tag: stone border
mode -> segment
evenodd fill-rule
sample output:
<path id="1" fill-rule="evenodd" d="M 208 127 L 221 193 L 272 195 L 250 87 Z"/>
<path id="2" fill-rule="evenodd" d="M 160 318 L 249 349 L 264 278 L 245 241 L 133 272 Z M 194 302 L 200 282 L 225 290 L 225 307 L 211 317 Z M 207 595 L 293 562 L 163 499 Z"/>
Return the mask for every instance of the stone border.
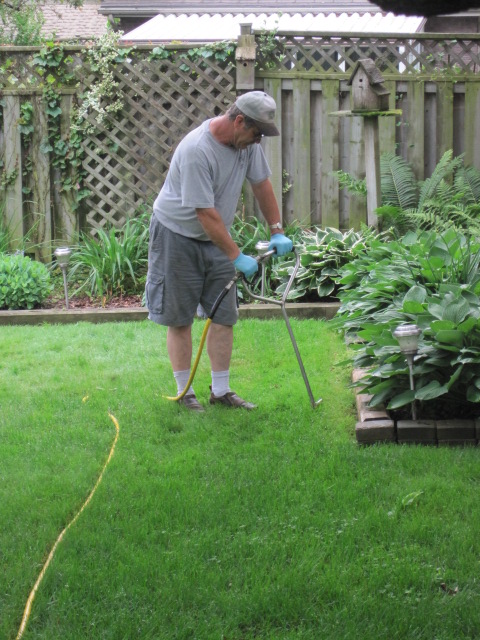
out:
<path id="1" fill-rule="evenodd" d="M 358 420 L 355 427 L 355 433 L 358 444 L 367 445 L 378 443 L 418 444 L 441 446 L 446 445 L 480 445 L 480 419 L 474 420 L 451 419 L 447 420 L 401 420 L 395 421 L 391 419 L 384 407 L 369 408 L 368 404 L 372 396 L 367 394 L 357 393 L 356 398 L 357 414 Z M 362 378 L 364 374 L 363 370 L 357 369 L 352 372 L 352 381 L 355 382 Z"/>
<path id="2" fill-rule="evenodd" d="M 98 323 L 103 322 L 117 322 L 138 321 L 147 319 L 148 313 L 147 309 L 143 307 L 112 309 L 71 309 L 67 310 L 49 309 L 10 311 L 0 311 L 0 326 L 13 325 L 36 325 L 45 323 L 52 324 L 84 322 Z M 286 303 L 286 309 L 288 316 L 303 319 L 313 318 L 330 320 L 334 317 L 341 304 L 336 302 L 329 303 Z M 258 303 L 239 306 L 239 319 L 248 318 L 268 319 L 282 316 L 280 306 L 268 303 Z"/>

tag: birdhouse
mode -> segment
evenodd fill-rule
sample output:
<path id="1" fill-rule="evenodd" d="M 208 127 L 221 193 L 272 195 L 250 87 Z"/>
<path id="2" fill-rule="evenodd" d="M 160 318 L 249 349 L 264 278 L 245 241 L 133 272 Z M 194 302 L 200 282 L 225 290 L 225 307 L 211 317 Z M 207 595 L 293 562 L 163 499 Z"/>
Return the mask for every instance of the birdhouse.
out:
<path id="1" fill-rule="evenodd" d="M 250 90 L 254 88 L 255 76 L 256 45 L 254 36 L 251 31 L 252 25 L 249 23 L 241 23 L 241 34 L 238 39 L 235 56 L 236 60 L 236 86 L 237 90 Z"/>
<path id="2" fill-rule="evenodd" d="M 378 111 L 387 111 L 389 107 L 389 98 L 390 92 L 384 87 L 384 80 L 382 75 L 375 65 L 374 61 L 370 59 L 362 59 L 357 61 L 348 83 L 351 87 L 351 108 L 352 112 Z"/>

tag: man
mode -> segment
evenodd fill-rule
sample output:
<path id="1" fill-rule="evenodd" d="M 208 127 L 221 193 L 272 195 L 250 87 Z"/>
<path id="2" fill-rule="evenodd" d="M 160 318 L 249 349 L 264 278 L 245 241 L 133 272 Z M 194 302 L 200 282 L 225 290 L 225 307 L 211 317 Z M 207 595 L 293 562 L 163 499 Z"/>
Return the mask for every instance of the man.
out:
<path id="1" fill-rule="evenodd" d="M 208 120 L 185 136 L 175 151 L 166 180 L 154 204 L 150 229 L 149 256 L 146 297 L 150 320 L 167 327 L 167 348 L 179 394 L 184 390 L 189 379 L 192 355 L 191 327 L 199 304 L 208 312 L 219 294 L 234 275 L 236 268 L 250 278 L 258 269 L 258 263 L 253 257 L 243 254 L 229 233 L 245 178 L 249 181 L 263 215 L 271 230 L 270 249 L 275 248 L 278 256 L 292 250 L 292 242 L 283 234 L 279 209 L 269 177 L 271 173 L 260 145 L 261 137 L 280 135 L 274 122 L 276 106 L 274 99 L 262 91 L 253 91 L 240 96 L 225 114 Z M 233 287 L 221 303 L 213 319 L 207 338 L 207 352 L 210 360 L 212 381 L 210 403 L 252 409 L 256 406 L 242 399 L 229 388 L 229 373 L 233 342 L 233 327 L 238 317 L 235 292 Z M 189 410 L 204 411 L 191 386 L 180 401 Z"/>

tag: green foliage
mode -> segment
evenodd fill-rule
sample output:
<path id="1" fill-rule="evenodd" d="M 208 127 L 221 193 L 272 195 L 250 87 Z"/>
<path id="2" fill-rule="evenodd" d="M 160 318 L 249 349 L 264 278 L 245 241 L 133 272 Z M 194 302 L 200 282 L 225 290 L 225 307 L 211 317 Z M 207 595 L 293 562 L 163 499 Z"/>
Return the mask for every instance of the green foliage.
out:
<path id="1" fill-rule="evenodd" d="M 118 90 L 119 84 L 115 78 L 114 71 L 115 65 L 125 60 L 132 49 L 126 47 L 120 48 L 118 44 L 119 34 L 108 28 L 106 33 L 96 40 L 95 45 L 84 49 L 86 62 L 97 76 L 83 95 L 81 103 L 76 111 L 72 128 L 76 130 L 82 130 L 84 134 L 91 134 L 100 126 L 110 127 L 109 117 L 114 116 L 124 107 L 124 100 Z"/>
<path id="2" fill-rule="evenodd" d="M 205 60 L 211 58 L 218 62 L 222 63 L 228 61 L 234 61 L 234 55 L 236 47 L 236 41 L 226 40 L 207 44 L 200 47 L 191 48 L 186 51 L 181 53 L 180 58 L 185 58 L 185 63 L 180 66 L 181 71 L 190 72 L 190 67 L 187 61 L 189 60 L 193 62 L 198 63 L 202 66 L 206 67 Z M 149 60 L 163 60 L 172 59 L 177 56 L 177 51 L 173 50 L 162 45 L 153 48 L 149 56 Z"/>
<path id="3" fill-rule="evenodd" d="M 47 267 L 41 263 L 19 254 L 15 255 L 0 254 L 0 309 L 32 309 L 41 305 L 51 291 L 50 280 L 50 275 Z"/>
<path id="4" fill-rule="evenodd" d="M 357 256 L 365 252 L 376 234 L 373 230 L 366 228 L 360 232 L 353 231 L 342 232 L 337 229 L 328 227 L 324 229 L 303 230 L 298 234 L 295 240 L 296 251 L 301 254 L 300 265 L 294 284 L 288 296 L 288 300 L 307 300 L 337 297 L 338 287 L 339 271 L 342 266 L 350 262 Z M 276 284 L 275 289 L 277 294 L 283 294 L 295 264 L 295 257 L 290 257 L 282 261 L 275 262 L 273 266 L 272 280 Z"/>
<path id="5" fill-rule="evenodd" d="M 257 242 L 269 240 L 270 236 L 266 229 L 266 225 L 257 218 L 244 219 L 237 215 L 230 231 L 232 237 L 245 254 L 258 255 L 255 246 Z M 265 283 L 264 295 L 268 297 L 275 295 L 276 283 L 272 276 L 272 271 L 278 264 L 282 264 L 285 258 L 277 258 L 274 260 L 270 260 L 264 263 L 265 273 Z M 296 222 L 286 225 L 284 230 L 286 235 L 292 240 L 295 246 L 301 243 L 302 228 L 300 224 Z M 246 295 L 242 281 L 237 282 L 237 291 L 240 299 L 245 299 Z M 261 284 L 259 280 L 250 287 L 255 293 L 259 293 L 261 288 Z"/>
<path id="6" fill-rule="evenodd" d="M 282 45 L 277 36 L 278 27 L 278 23 L 282 14 L 280 11 L 277 15 L 275 27 L 272 29 L 267 29 L 266 24 L 262 29 L 256 40 L 257 48 L 257 59 L 256 64 L 260 70 L 274 69 L 278 67 L 278 63 L 282 61 L 285 56 L 282 52 Z"/>
<path id="7" fill-rule="evenodd" d="M 385 154 L 381 156 L 381 199 L 382 205 L 389 205 L 397 208 L 401 210 L 410 209 L 415 207 L 418 199 L 418 191 L 416 179 L 412 167 L 403 158 L 394 154 Z"/>
<path id="8" fill-rule="evenodd" d="M 22 46 L 37 45 L 42 41 L 41 30 L 44 20 L 42 12 L 38 4 L 35 0 L 9 0 L 9 2 L 0 2 L 0 44 Z"/>
<path id="9" fill-rule="evenodd" d="M 376 211 L 381 229 L 393 229 L 397 235 L 404 235 L 408 230 L 425 229 L 434 229 L 440 232 L 452 228 L 470 235 L 480 235 L 480 171 L 474 167 L 464 167 L 462 156 L 454 157 L 450 149 L 441 158 L 430 177 L 424 181 L 417 181 L 412 168 L 403 158 L 392 154 L 381 155 L 380 167 L 381 171 L 381 205 Z M 358 180 L 341 170 L 335 173 L 339 181 L 340 186 L 357 195 L 366 196 L 366 180 Z"/>
<path id="10" fill-rule="evenodd" d="M 369 251 L 344 267 L 340 281 L 344 288 L 339 294 L 341 305 L 335 323 L 354 343 L 354 366 L 369 370 L 361 385 L 369 393 L 373 394 L 372 405 L 384 403 L 392 410 L 408 405 L 414 398 L 420 403 L 422 418 L 433 414 L 454 417 L 480 414 L 477 406 L 480 400 L 480 243 L 450 229 L 441 234 L 434 232 L 409 233 L 403 239 L 386 243 L 376 240 Z M 417 324 L 423 332 L 419 354 L 414 363 L 415 393 L 410 392 L 408 369 L 392 332 L 400 324 Z"/>
<path id="11" fill-rule="evenodd" d="M 5 225 L 3 212 L 5 207 L 4 203 L 0 203 L 0 255 L 7 252 L 11 241 L 11 235 L 7 226 Z"/>
<path id="12" fill-rule="evenodd" d="M 350 193 L 361 196 L 362 198 L 366 198 L 367 194 L 366 181 L 365 179 L 357 179 L 352 176 L 348 173 L 341 170 L 339 170 L 332 173 L 337 177 L 339 182 L 340 188 L 345 189 Z"/>
<path id="13" fill-rule="evenodd" d="M 42 31 L 42 27 L 44 23 L 44 17 L 41 8 L 41 3 L 36 0 L 10 0 L 0 2 L 0 44 L 6 45 L 25 46 L 35 46 L 41 44 L 43 40 Z M 74 7 L 79 7 L 83 5 L 83 0 L 57 0 L 57 4 L 68 4 Z"/>
<path id="14" fill-rule="evenodd" d="M 86 234 L 82 234 L 79 245 L 74 250 L 70 260 L 69 279 L 81 283 L 75 293 L 85 291 L 90 295 L 95 297 L 100 296 L 122 295 L 128 293 L 142 293 L 144 285 L 147 267 L 148 249 L 149 213 L 145 213 L 138 217 L 129 219 L 120 230 L 112 227 L 109 231 L 98 229 L 96 238 Z"/>

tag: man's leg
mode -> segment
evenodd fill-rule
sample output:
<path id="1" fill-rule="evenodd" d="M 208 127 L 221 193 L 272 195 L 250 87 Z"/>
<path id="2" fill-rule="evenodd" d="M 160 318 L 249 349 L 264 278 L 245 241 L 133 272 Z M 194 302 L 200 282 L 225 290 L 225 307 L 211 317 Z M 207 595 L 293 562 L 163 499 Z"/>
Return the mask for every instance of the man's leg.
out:
<path id="1" fill-rule="evenodd" d="M 212 322 L 207 337 L 207 351 L 210 359 L 212 371 L 216 372 L 229 370 L 233 346 L 233 327 L 221 325 Z"/>
<path id="2" fill-rule="evenodd" d="M 167 349 L 173 371 L 177 371 L 190 369 L 192 354 L 192 348 L 191 325 L 187 326 L 175 327 L 168 327 L 167 334 Z"/>
<path id="3" fill-rule="evenodd" d="M 256 406 L 245 401 L 231 391 L 229 384 L 229 371 L 233 345 L 233 326 L 221 325 L 212 322 L 207 339 L 207 349 L 211 364 L 212 385 L 211 388 L 212 393 L 210 399 L 210 404 L 222 404 L 232 407 L 241 407 L 247 409 L 252 409 Z"/>
<path id="4" fill-rule="evenodd" d="M 182 393 L 186 386 L 190 375 L 192 352 L 191 325 L 179 327 L 168 327 L 167 334 L 167 349 L 177 385 L 178 394 Z M 179 401 L 190 409 L 197 411 L 203 411 L 203 408 L 195 397 L 194 391 L 191 385 L 185 396 Z"/>

